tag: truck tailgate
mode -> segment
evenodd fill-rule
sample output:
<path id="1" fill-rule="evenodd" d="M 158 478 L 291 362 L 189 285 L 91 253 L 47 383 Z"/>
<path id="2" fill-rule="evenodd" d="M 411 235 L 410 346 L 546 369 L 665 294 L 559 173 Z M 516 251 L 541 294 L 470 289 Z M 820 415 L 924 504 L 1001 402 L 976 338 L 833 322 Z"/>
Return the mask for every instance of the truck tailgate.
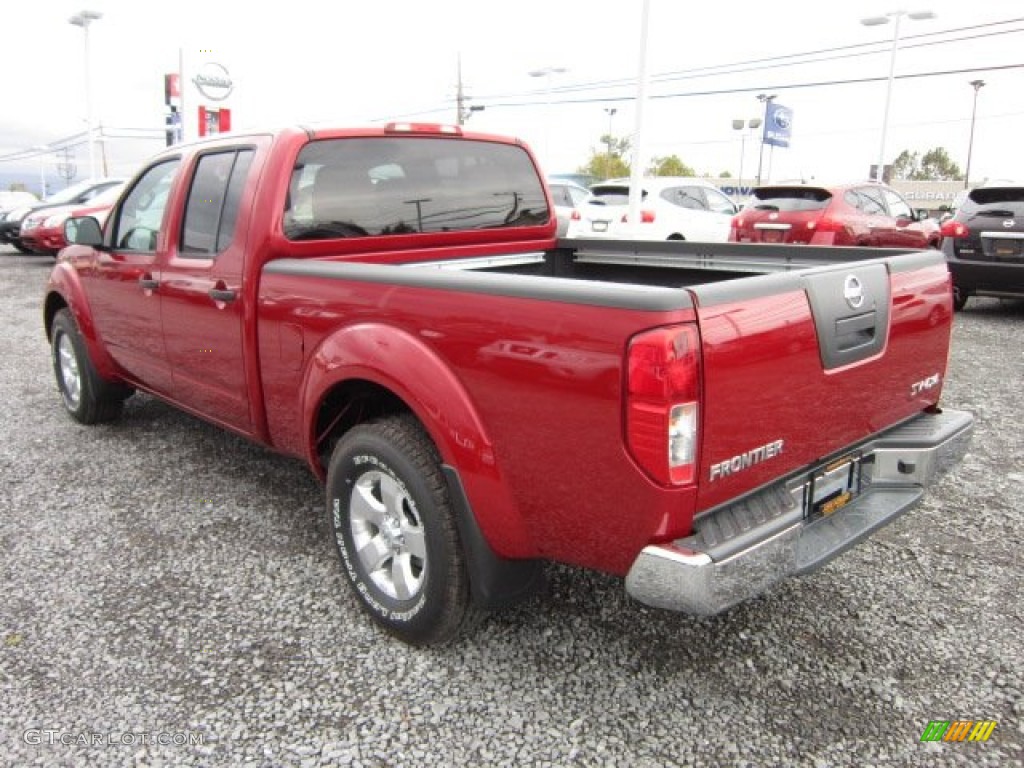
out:
<path id="1" fill-rule="evenodd" d="M 873 260 L 692 287 L 703 344 L 703 384 L 698 515 L 804 467 L 842 457 L 845 448 L 911 417 L 938 402 L 946 366 L 952 315 L 948 272 L 941 252 L 912 252 Z"/>

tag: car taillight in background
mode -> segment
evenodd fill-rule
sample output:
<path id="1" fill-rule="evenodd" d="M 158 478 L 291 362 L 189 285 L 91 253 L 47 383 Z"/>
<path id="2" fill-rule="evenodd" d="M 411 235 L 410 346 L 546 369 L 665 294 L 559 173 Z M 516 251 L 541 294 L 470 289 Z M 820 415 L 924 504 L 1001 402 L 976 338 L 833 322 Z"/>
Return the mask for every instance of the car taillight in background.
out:
<path id="1" fill-rule="evenodd" d="M 634 336 L 629 345 L 626 415 L 626 433 L 628 449 L 641 468 L 653 479 L 665 485 L 682 485 L 694 482 L 696 475 L 699 419 L 700 373 L 700 342 L 696 325 L 680 325 L 657 329 Z"/>
<path id="2" fill-rule="evenodd" d="M 970 231 L 968 227 L 961 222 L 951 219 L 943 223 L 940 230 L 942 236 L 952 238 L 965 238 L 970 236 Z"/>
<path id="3" fill-rule="evenodd" d="M 808 220 L 805 225 L 808 230 L 812 230 L 820 232 L 838 233 L 844 231 L 845 227 L 842 222 L 825 216 L 819 217 L 821 218 Z"/>
<path id="4" fill-rule="evenodd" d="M 654 223 L 655 219 L 655 212 L 652 210 L 641 210 L 641 223 Z M 621 221 L 623 223 L 628 223 L 628 213 L 623 215 Z"/>

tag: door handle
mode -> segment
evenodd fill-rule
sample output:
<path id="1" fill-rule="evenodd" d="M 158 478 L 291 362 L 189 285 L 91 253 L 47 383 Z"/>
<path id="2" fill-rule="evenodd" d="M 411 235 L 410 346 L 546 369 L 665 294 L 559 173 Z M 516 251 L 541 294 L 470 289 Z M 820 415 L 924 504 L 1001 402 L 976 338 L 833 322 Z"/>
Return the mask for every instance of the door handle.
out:
<path id="1" fill-rule="evenodd" d="M 209 290 L 209 296 L 216 301 L 221 301 L 226 302 L 235 300 L 236 296 L 236 291 L 229 289 L 214 288 Z"/>
<path id="2" fill-rule="evenodd" d="M 139 285 L 145 290 L 156 290 L 159 285 L 159 281 L 149 276 L 144 276 L 139 278 Z"/>

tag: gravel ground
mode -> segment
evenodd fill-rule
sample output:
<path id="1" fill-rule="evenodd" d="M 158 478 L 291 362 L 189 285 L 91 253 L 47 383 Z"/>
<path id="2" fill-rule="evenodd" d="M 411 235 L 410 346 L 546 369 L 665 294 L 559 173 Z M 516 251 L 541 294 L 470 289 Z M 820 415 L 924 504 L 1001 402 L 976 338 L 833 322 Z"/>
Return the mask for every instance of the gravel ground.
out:
<path id="1" fill-rule="evenodd" d="M 141 395 L 130 399 L 122 421 L 98 428 L 79 427 L 61 411 L 41 327 L 40 300 L 52 260 L 0 249 L 0 503 L 3 599 L 0 610 L 0 762 L 7 765 L 416 766 L 921 765 L 1020 766 L 1024 757 L 1024 668 L 1020 513 L 1015 498 L 1024 481 L 1020 396 L 1024 372 L 1024 304 L 974 299 L 957 318 L 945 404 L 974 411 L 978 422 L 972 452 L 922 506 L 827 567 L 713 619 L 694 619 L 645 608 L 627 599 L 619 579 L 553 565 L 545 594 L 486 621 L 470 639 L 441 650 L 413 650 L 375 631 L 349 595 L 320 515 L 321 489 L 306 469 Z M 930 720 L 998 720 L 986 743 L 921 743 Z"/>

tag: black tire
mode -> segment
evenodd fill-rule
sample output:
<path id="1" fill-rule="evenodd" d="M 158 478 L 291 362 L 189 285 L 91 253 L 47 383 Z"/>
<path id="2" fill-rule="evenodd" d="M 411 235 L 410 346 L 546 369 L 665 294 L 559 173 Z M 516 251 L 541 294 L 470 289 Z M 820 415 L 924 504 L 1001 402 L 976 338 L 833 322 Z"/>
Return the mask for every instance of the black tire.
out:
<path id="1" fill-rule="evenodd" d="M 83 424 L 95 424 L 115 420 L 121 413 L 124 399 L 133 392 L 130 388 L 104 380 L 99 376 L 88 355 L 87 349 L 70 311 L 66 308 L 58 311 L 54 318 L 51 330 L 51 354 L 56 381 L 66 410 L 72 418 Z"/>
<path id="2" fill-rule="evenodd" d="M 481 614 L 472 603 L 468 574 L 452 506 L 435 446 L 413 417 L 398 415 L 356 426 L 342 437 L 333 450 L 326 482 L 328 523 L 347 579 L 364 610 L 383 628 L 406 643 L 419 646 L 445 644 L 476 623 Z"/>
<path id="3" fill-rule="evenodd" d="M 11 244 L 19 251 L 24 254 L 33 254 L 34 252 L 32 249 L 26 246 L 18 239 L 11 241 Z"/>

